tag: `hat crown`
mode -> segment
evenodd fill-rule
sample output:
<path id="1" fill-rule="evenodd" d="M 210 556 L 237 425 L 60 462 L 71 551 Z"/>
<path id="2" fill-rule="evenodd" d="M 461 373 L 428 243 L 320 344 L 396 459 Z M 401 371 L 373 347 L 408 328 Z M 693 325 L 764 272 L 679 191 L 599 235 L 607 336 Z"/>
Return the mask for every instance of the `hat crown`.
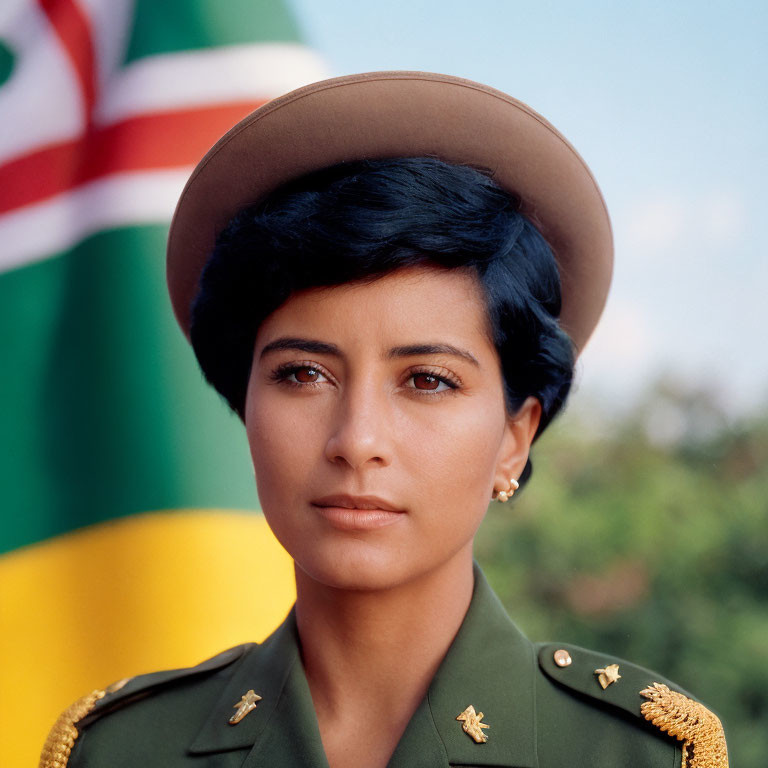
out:
<path id="1" fill-rule="evenodd" d="M 209 151 L 194 170 L 181 195 L 170 229 L 167 256 L 167 279 L 174 312 L 188 339 L 190 316 L 201 273 L 220 232 L 239 210 L 260 200 L 281 185 L 307 173 L 342 162 L 367 158 L 434 156 L 445 161 L 485 169 L 501 187 L 521 201 L 521 211 L 534 221 L 554 251 L 560 273 L 563 301 L 560 322 L 580 351 L 595 327 L 605 303 L 612 273 L 613 251 L 611 227 L 603 197 L 587 165 L 563 135 L 527 105 L 487 85 L 445 74 L 409 71 L 383 71 L 348 75 L 309 84 L 264 104 L 231 128 Z"/>

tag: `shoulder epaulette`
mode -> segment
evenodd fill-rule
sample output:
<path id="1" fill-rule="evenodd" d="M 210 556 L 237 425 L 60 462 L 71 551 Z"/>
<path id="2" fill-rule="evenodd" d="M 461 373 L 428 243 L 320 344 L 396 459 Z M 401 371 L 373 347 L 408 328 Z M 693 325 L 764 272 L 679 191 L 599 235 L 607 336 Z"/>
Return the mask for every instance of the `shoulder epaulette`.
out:
<path id="1" fill-rule="evenodd" d="M 81 729 L 105 714 L 147 695 L 158 688 L 178 680 L 191 677 L 223 668 L 239 658 L 255 644 L 249 643 L 229 649 L 193 667 L 170 670 L 147 674 L 121 680 L 103 689 L 97 689 L 79 699 L 62 712 L 49 733 L 41 754 L 39 768 L 66 768 L 72 749 Z"/>
<path id="2" fill-rule="evenodd" d="M 544 673 L 562 686 L 621 709 L 637 717 L 643 718 L 682 743 L 682 768 L 728 768 L 727 748 L 722 724 L 717 716 L 676 685 L 649 670 L 626 661 L 568 644 L 537 644 L 539 664 Z"/>

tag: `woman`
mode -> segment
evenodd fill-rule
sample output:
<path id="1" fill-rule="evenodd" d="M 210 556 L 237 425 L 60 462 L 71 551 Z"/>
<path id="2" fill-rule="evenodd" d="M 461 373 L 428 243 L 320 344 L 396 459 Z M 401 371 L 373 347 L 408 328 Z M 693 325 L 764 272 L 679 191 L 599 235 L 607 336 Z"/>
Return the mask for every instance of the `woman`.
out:
<path id="1" fill-rule="evenodd" d="M 553 127 L 518 101 L 485 86 L 439 74 L 396 72 L 358 75 L 317 83 L 271 102 L 233 128 L 202 160 L 182 195 L 169 238 L 168 277 L 173 307 L 206 376 L 245 423 L 264 517 L 296 563 L 297 603 L 284 623 L 264 644 L 239 646 L 194 668 L 141 676 L 85 698 L 66 711 L 50 736 L 41 764 L 78 766 L 438 766 L 726 766 L 725 742 L 718 718 L 674 685 L 646 669 L 566 644 L 531 644 L 509 620 L 472 558 L 472 541 L 492 497 L 503 505 L 530 476 L 530 445 L 564 404 L 575 360 L 601 314 L 610 277 L 612 250 L 608 219 L 600 193 L 583 161 Z"/>

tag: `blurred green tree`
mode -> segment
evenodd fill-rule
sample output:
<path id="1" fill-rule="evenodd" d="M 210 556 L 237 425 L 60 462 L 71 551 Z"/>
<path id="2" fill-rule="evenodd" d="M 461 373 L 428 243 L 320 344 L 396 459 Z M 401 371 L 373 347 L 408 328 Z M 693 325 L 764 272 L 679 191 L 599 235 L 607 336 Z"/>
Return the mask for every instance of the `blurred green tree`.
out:
<path id="1" fill-rule="evenodd" d="M 764 765 L 768 751 L 768 427 L 768 408 L 746 420 L 729 420 L 711 392 L 687 390 L 662 379 L 636 408 L 607 427 L 595 429 L 595 420 L 569 413 L 550 428 L 534 451 L 535 472 L 530 486 L 507 506 L 493 504 L 477 539 L 476 556 L 512 617 L 533 640 L 563 640 L 632 660 L 676 681 L 715 710 L 725 724 L 731 765 L 755 768 Z"/>

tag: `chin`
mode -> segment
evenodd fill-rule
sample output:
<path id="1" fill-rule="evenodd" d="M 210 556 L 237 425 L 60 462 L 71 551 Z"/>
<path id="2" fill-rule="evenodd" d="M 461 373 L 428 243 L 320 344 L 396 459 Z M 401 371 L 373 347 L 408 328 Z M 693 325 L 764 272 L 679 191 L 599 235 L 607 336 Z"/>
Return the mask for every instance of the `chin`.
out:
<path id="1" fill-rule="evenodd" d="M 315 550 L 307 557 L 294 558 L 296 565 L 306 576 L 323 585 L 340 590 L 371 591 L 391 589 L 407 582 L 424 572 L 423 563 L 410 563 L 397 552 L 387 552 L 357 540 L 349 542 L 350 546 L 335 546 L 328 552 Z"/>

